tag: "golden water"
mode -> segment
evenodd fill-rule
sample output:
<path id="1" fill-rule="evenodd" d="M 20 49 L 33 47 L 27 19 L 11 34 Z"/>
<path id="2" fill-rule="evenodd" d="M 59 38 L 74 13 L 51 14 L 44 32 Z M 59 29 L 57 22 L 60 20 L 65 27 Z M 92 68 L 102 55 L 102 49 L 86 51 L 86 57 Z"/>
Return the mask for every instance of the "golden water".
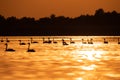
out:
<path id="1" fill-rule="evenodd" d="M 4 42 L 0 42 L 0 80 L 120 80 L 120 44 L 117 43 L 117 37 L 109 36 L 76 36 L 67 36 L 55 36 L 50 37 L 51 39 L 54 37 L 55 41 L 59 42 L 56 44 L 43 44 L 42 42 L 42 38 L 44 37 L 32 36 L 34 41 L 38 41 L 40 43 L 32 44 L 31 45 L 30 49 L 34 49 L 37 51 L 35 52 L 27 52 L 27 49 L 28 45 L 19 45 L 19 41 L 17 40 L 22 40 L 22 42 L 28 43 L 31 37 L 8 37 L 10 41 L 7 46 L 16 50 L 15 52 L 6 52 L 5 49 L 5 40 Z M 63 37 L 68 44 L 69 42 L 69 38 L 72 37 L 75 42 L 75 44 L 71 44 L 64 46 L 62 45 L 61 40 Z M 94 44 L 82 44 L 81 41 L 82 37 L 86 40 L 92 38 L 93 38 L 93 40 Z M 103 44 L 103 38 L 108 38 L 106 39 L 110 42 L 107 44 Z M 7 37 L 0 37 L 1 38 L 5 39 Z M 47 37 L 45 37 L 47 41 Z"/>

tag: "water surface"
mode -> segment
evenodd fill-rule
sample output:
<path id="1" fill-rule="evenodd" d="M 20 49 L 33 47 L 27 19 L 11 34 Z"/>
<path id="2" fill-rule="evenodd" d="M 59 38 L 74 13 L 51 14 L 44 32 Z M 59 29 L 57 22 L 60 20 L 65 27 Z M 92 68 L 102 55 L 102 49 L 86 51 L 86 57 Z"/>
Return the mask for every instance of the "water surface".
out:
<path id="1" fill-rule="evenodd" d="M 0 42 L 0 79 L 3 80 L 120 80 L 120 46 L 118 43 L 118 38 L 119 36 L 71 36 L 46 36 L 45 39 L 47 40 L 48 37 L 53 38 L 59 43 L 55 44 L 43 44 L 41 39 L 45 36 L 32 36 L 26 37 L 21 36 L 15 37 L 14 36 L 8 37 L 4 37 L 2 35 L 1 39 L 3 38 L 4 40 L 7 38 L 11 41 L 8 43 L 8 47 L 17 50 L 14 52 L 6 52 L 5 49 L 5 41 L 4 42 Z M 32 43 L 30 47 L 32 49 L 36 50 L 36 52 L 27 52 L 28 45 L 19 45 L 19 41 L 17 40 L 23 40 L 21 41 L 26 43 L 30 42 L 30 37 L 34 38 L 32 39 L 40 43 Z M 83 39 L 86 41 L 92 38 L 93 40 L 93 44 L 82 44 L 81 39 Z M 69 45 L 64 46 L 61 41 L 62 37 Z M 72 38 L 75 43 L 76 44 L 69 44 L 69 38 Z M 108 44 L 104 44 L 103 42 L 103 38 L 107 39 L 109 43 Z"/>

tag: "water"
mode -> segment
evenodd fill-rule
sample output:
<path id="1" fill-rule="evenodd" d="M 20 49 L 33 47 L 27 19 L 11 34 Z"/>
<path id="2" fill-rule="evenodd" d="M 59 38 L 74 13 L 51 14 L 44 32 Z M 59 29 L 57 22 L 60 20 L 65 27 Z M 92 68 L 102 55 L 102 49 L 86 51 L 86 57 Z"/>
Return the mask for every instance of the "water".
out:
<path id="1" fill-rule="evenodd" d="M 8 42 L 8 47 L 17 50 L 14 52 L 6 52 L 5 49 L 5 43 L 7 42 L 0 42 L 0 80 L 120 80 L 120 45 L 117 41 L 119 36 L 71 36 L 46 36 L 46 41 L 48 37 L 52 38 L 54 37 L 55 41 L 59 42 L 56 44 L 43 44 L 42 41 L 43 36 L 37 37 L 39 36 L 32 36 L 27 37 L 20 36 L 16 37 L 12 36 L 7 38 L 10 40 L 9 44 Z M 40 43 L 35 43 L 31 44 L 30 48 L 36 50 L 36 52 L 27 52 L 28 44 L 26 45 L 19 45 L 19 41 L 17 40 L 23 40 L 21 41 L 26 43 L 30 42 L 30 37 L 34 38 L 32 39 Z M 91 38 L 93 39 L 93 44 L 82 44 L 81 41 L 82 38 L 86 41 Z M 62 37 L 69 45 L 63 46 L 61 42 Z M 69 44 L 69 38 L 71 37 L 75 43 L 76 44 Z M 109 42 L 108 44 L 104 44 L 103 42 L 103 38 L 107 38 L 105 39 Z M 0 37 L 1 40 L 1 38 L 6 39 L 6 37 L 2 37 Z"/>

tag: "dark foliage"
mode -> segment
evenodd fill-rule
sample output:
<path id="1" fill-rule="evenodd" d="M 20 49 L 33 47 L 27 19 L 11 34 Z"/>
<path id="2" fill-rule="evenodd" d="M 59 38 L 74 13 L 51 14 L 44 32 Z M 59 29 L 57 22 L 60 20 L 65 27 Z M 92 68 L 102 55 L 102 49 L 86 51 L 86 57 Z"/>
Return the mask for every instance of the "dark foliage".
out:
<path id="1" fill-rule="evenodd" d="M 97 9 L 94 15 L 82 15 L 78 17 L 74 18 L 72 18 L 61 16 L 57 16 L 57 17 L 53 14 L 49 17 L 40 18 L 39 20 L 34 20 L 36 19 L 28 17 L 24 17 L 20 19 L 19 19 L 13 16 L 6 19 L 5 20 L 4 16 L 0 15 L 0 35 L 3 36 L 42 36 L 48 35 L 52 36 L 57 35 L 55 36 L 62 35 L 120 35 L 120 14 L 115 11 L 111 12 L 104 12 L 104 10 L 102 9 Z"/>

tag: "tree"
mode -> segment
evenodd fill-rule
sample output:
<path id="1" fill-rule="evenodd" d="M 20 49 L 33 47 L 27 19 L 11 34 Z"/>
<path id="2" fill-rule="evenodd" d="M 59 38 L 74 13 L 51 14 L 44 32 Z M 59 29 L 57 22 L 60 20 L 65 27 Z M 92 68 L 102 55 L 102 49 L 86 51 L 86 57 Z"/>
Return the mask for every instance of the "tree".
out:
<path id="1" fill-rule="evenodd" d="M 98 9 L 97 11 L 96 9 L 95 16 L 103 16 L 105 14 L 103 9 Z"/>
<path id="2" fill-rule="evenodd" d="M 0 15 L 0 22 L 4 21 L 5 20 L 4 16 Z"/>
<path id="3" fill-rule="evenodd" d="M 55 17 L 55 14 L 53 14 L 49 17 L 52 19 L 55 19 L 56 15 Z"/>

